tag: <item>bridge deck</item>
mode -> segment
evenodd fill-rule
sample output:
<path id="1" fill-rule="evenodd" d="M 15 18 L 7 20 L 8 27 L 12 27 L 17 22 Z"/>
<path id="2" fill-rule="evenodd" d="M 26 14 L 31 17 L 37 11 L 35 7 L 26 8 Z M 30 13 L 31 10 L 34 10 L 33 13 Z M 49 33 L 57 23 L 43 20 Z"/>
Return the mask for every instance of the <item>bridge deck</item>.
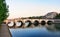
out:
<path id="1" fill-rule="evenodd" d="M 0 37 L 12 37 L 7 25 L 3 24 L 1 25 L 0 26 Z"/>

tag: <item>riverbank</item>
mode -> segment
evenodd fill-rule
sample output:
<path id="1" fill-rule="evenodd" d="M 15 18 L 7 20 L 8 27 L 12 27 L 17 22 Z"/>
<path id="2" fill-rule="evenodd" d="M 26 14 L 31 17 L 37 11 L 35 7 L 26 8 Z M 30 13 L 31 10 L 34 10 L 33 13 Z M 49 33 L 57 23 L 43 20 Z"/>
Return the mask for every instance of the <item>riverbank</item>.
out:
<path id="1" fill-rule="evenodd" d="M 1 26 L 0 24 L 0 37 L 12 37 L 12 36 L 7 25 L 6 24 L 2 24 Z"/>

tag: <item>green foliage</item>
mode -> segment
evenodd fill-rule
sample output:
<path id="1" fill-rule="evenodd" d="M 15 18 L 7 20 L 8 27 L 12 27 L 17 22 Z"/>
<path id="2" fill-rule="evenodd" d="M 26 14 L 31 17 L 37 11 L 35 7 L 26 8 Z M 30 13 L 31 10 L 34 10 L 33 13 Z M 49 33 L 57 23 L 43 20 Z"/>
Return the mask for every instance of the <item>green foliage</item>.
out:
<path id="1" fill-rule="evenodd" d="M 30 17 L 27 18 L 31 19 L 41 19 L 43 17 L 41 16 L 34 16 Z"/>
<path id="2" fill-rule="evenodd" d="M 60 19 L 60 14 L 59 14 L 54 18 L 59 19 Z"/>
<path id="3" fill-rule="evenodd" d="M 8 7 L 6 5 L 6 1 L 4 0 L 0 0 L 0 25 L 8 16 Z"/>

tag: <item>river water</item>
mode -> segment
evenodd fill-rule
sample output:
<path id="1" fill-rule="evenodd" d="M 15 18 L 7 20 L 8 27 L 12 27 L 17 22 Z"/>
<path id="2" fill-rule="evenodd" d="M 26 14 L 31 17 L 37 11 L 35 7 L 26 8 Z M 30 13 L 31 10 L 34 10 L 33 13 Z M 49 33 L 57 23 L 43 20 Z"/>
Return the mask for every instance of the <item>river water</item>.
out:
<path id="1" fill-rule="evenodd" d="M 15 29 L 11 28 L 10 31 L 12 35 L 12 37 L 60 37 L 60 24 L 53 24 L 49 25 L 45 26 L 45 25 L 37 27 L 31 28 L 17 28 Z"/>

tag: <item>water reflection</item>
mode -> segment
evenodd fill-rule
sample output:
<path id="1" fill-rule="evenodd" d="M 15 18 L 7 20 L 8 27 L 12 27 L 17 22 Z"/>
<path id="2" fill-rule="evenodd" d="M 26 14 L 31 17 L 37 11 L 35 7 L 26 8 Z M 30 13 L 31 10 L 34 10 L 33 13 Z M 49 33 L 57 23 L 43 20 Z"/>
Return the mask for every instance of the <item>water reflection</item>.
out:
<path id="1" fill-rule="evenodd" d="M 55 24 L 47 25 L 47 24 L 44 26 L 42 25 L 38 27 L 32 28 L 26 28 L 24 29 L 20 28 L 16 29 L 10 29 L 11 33 L 13 37 L 60 37 L 60 24 Z"/>
<path id="2" fill-rule="evenodd" d="M 60 24 L 56 23 L 57 24 L 53 24 L 46 26 L 47 30 L 52 31 L 60 31 Z"/>

